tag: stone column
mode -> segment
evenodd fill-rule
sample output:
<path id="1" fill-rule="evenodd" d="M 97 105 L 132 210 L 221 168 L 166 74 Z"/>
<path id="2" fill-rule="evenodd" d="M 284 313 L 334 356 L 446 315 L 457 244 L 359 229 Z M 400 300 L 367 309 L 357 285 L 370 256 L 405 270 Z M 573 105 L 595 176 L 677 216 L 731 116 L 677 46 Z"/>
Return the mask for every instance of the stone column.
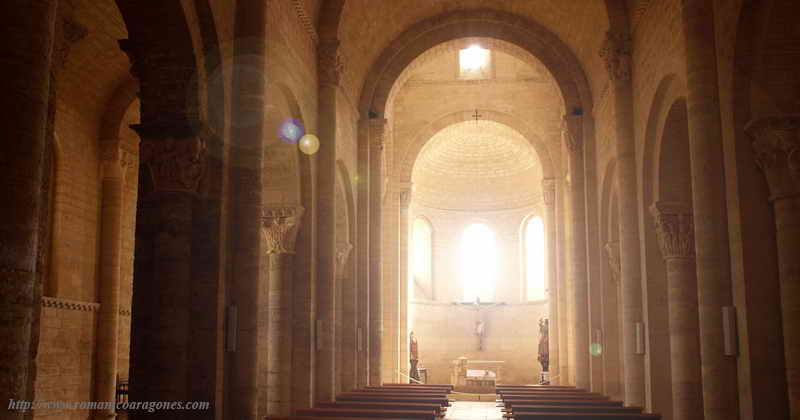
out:
<path id="1" fill-rule="evenodd" d="M 569 189 L 568 184 L 563 178 L 560 183 L 560 192 L 557 197 L 556 204 L 558 210 L 557 215 L 559 222 L 556 226 L 557 232 L 558 262 L 558 293 L 557 297 L 558 301 L 558 320 L 560 324 L 558 327 L 559 353 L 559 384 L 564 385 L 570 384 L 569 375 L 569 368 L 570 352 L 568 342 L 569 329 L 568 318 L 568 289 L 567 285 L 568 269 L 568 256 L 567 225 L 568 221 L 566 217 L 568 208 L 566 203 Z"/>
<path id="2" fill-rule="evenodd" d="M 4 85 L 4 93 L 0 98 L 0 125 L 5 139 L 0 154 L 0 188 L 7 201 L 0 209 L 0 237 L 3 243 L 0 253 L 0 316 L 3 320 L 0 329 L 3 344 L 0 348 L 0 413 L 0 419 L 21 419 L 24 413 L 7 409 L 9 400 L 26 400 L 29 363 L 36 349 L 32 347 L 32 334 L 38 337 L 38 332 L 31 329 L 34 313 L 39 303 L 34 297 L 39 226 L 40 198 L 49 91 L 51 56 L 54 31 L 56 0 L 12 0 L 0 2 L 0 13 L 5 21 L 0 30 L 0 56 L 3 64 L 0 69 Z"/>
<path id="3" fill-rule="evenodd" d="M 588 290 L 587 267 L 586 224 L 584 169 L 582 132 L 583 128 L 583 118 L 579 115 L 566 115 L 563 122 L 563 134 L 569 153 L 569 166 L 571 182 L 570 192 L 572 236 L 570 254 L 572 258 L 570 278 L 573 285 L 574 313 L 573 319 L 575 363 L 574 367 L 575 375 L 575 385 L 579 388 L 588 390 L 590 386 Z"/>
<path id="4" fill-rule="evenodd" d="M 369 305 L 370 326 L 369 337 L 369 353 L 370 362 L 369 367 L 370 385 L 380 385 L 382 381 L 382 337 L 383 333 L 382 274 L 381 266 L 382 256 L 382 213 L 383 179 L 382 157 L 387 123 L 386 119 L 377 118 L 370 120 L 369 128 L 369 142 L 370 146 L 369 161 L 370 165 L 369 176 L 369 219 L 370 223 L 369 230 Z"/>
<path id="5" fill-rule="evenodd" d="M 133 313 L 131 332 L 131 401 L 178 401 L 192 399 L 192 383 L 208 380 L 214 365 L 207 365 L 209 371 L 193 369 L 191 361 L 198 348 L 192 337 L 192 302 L 196 286 L 192 257 L 195 244 L 191 236 L 200 185 L 207 166 L 206 147 L 208 136 L 194 125 L 184 122 L 169 124 L 138 125 L 133 127 L 141 137 L 140 152 L 140 191 L 138 203 L 134 268 Z M 167 410 L 149 413 L 132 411 L 131 418 L 185 418 Z"/>
<path id="6" fill-rule="evenodd" d="M 643 321 L 641 262 L 635 146 L 633 127 L 633 104 L 631 80 L 631 40 L 629 34 L 608 32 L 600 52 L 614 88 L 617 168 L 616 179 L 619 201 L 619 218 L 625 222 L 619 224 L 621 305 L 622 309 L 622 359 L 625 367 L 624 388 L 624 400 L 627 405 L 644 407 L 646 402 L 644 356 L 636 354 L 635 325 Z"/>
<path id="7" fill-rule="evenodd" d="M 123 189 L 126 169 L 133 164 L 134 155 L 122 148 L 117 139 L 101 143 L 102 163 L 102 197 L 99 268 L 100 272 L 99 293 L 100 308 L 98 313 L 97 326 L 95 375 L 95 401 L 112 402 L 116 401 L 116 387 L 117 369 L 119 306 L 121 250 L 121 221 L 122 217 Z M 100 419 L 116 417 L 115 410 L 111 408 L 93 411 L 94 418 Z"/>
<path id="8" fill-rule="evenodd" d="M 399 351 L 399 359 L 402 373 L 409 375 L 410 371 L 408 316 L 409 257 L 410 241 L 409 227 L 410 225 L 409 216 L 409 208 L 411 201 L 413 188 L 411 184 L 400 184 L 399 195 L 399 221 L 398 225 L 399 253 L 398 279 L 399 293 L 399 323 L 398 327 Z M 399 379 L 402 382 L 406 382 L 407 378 L 401 375 Z"/>
<path id="9" fill-rule="evenodd" d="M 318 198 L 317 229 L 317 277 L 316 290 L 318 334 L 318 342 L 320 346 L 317 350 L 316 401 L 329 401 L 334 399 L 337 387 L 336 344 L 336 305 L 337 288 L 335 271 L 336 263 L 336 219 L 335 188 L 336 170 L 336 136 L 338 123 L 337 98 L 343 70 L 343 61 L 340 55 L 339 40 L 332 39 L 322 41 L 318 46 L 319 91 L 319 128 L 320 146 L 317 156 L 317 192 Z"/>
<path id="10" fill-rule="evenodd" d="M 683 0 L 682 20 L 685 43 L 689 144 L 692 176 L 692 195 L 698 293 L 704 411 L 706 420 L 735 420 L 739 418 L 737 367 L 736 357 L 724 355 L 724 345 L 722 308 L 733 304 L 729 246 L 728 225 L 722 129 L 721 125 L 713 8 L 713 3 L 705 0 Z"/>
<path id="11" fill-rule="evenodd" d="M 800 196 L 800 114 L 769 117 L 758 119 L 748 124 L 746 131 L 753 137 L 757 163 L 764 172 L 769 185 L 776 226 L 784 347 L 791 420 L 800 419 L 800 257 Z"/>
<path id="12" fill-rule="evenodd" d="M 305 209 L 300 206 L 264 208 L 262 223 L 265 247 L 265 251 L 269 256 L 269 293 L 268 297 L 269 309 L 267 360 L 268 379 L 267 388 L 267 413 L 272 416 L 285 416 L 290 414 L 291 406 L 291 366 L 292 338 L 291 317 L 293 258 L 298 229 Z"/>
<path id="13" fill-rule="evenodd" d="M 545 223 L 547 246 L 548 303 L 549 331 L 549 373 L 552 384 L 558 384 L 560 372 L 559 335 L 561 333 L 559 313 L 559 294 L 564 292 L 559 289 L 557 274 L 556 221 L 556 184 L 555 179 L 547 178 L 542 181 Z"/>
<path id="14" fill-rule="evenodd" d="M 357 348 L 358 354 L 358 387 L 364 387 L 369 383 L 370 371 L 370 352 L 369 348 L 370 326 L 370 284 L 369 280 L 370 270 L 370 238 L 369 231 L 370 209 L 369 166 L 371 144 L 363 138 L 369 138 L 368 120 L 360 120 L 358 128 L 359 132 L 358 157 L 358 176 L 356 184 L 357 192 L 356 233 L 356 257 L 355 261 L 359 303 L 358 310 Z"/>
<path id="15" fill-rule="evenodd" d="M 235 22 L 234 60 L 232 70 L 232 138 L 230 154 L 231 168 L 230 174 L 231 240 L 231 283 L 227 291 L 228 311 L 235 311 L 237 320 L 235 352 L 230 353 L 226 365 L 226 417 L 244 420 L 253 420 L 258 417 L 258 401 L 259 387 L 258 376 L 259 356 L 258 341 L 259 319 L 258 315 L 263 256 L 262 241 L 264 130 L 264 120 L 266 113 L 266 42 L 267 12 L 265 2 L 243 2 L 237 4 Z"/>
<path id="16" fill-rule="evenodd" d="M 622 393 L 621 386 L 621 379 L 623 378 L 621 358 L 621 319 L 619 315 L 619 299 L 620 257 L 619 242 L 607 242 L 604 248 L 607 259 L 610 277 L 604 280 L 603 289 L 603 332 L 602 341 L 603 361 L 604 393 L 613 398 L 621 398 Z"/>
<path id="17" fill-rule="evenodd" d="M 360 304 L 358 300 L 356 283 L 353 275 L 353 271 L 348 263 L 353 247 L 352 243 L 342 242 L 337 244 L 337 263 L 336 270 L 337 282 L 341 289 L 340 301 L 341 311 L 341 317 L 340 328 L 336 331 L 340 342 L 339 375 L 342 392 L 347 392 L 355 389 L 357 381 L 357 315 Z"/>
<path id="18" fill-rule="evenodd" d="M 665 262 L 668 292 L 673 414 L 674 420 L 703 420 L 702 380 L 700 354 L 698 310 L 695 262 L 694 235 L 691 206 L 683 203 L 665 202 L 656 202 L 650 209 L 655 221 L 656 230 L 662 254 Z"/>

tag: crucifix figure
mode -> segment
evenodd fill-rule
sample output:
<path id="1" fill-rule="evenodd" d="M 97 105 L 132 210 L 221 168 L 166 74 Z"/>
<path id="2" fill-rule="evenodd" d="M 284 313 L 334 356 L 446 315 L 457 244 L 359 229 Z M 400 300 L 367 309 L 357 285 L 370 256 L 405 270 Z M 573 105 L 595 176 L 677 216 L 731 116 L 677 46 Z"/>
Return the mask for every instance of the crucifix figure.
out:
<path id="1" fill-rule="evenodd" d="M 476 122 L 476 126 L 480 117 L 481 119 L 482 115 L 479 114 L 478 109 L 476 109 L 474 114 L 473 115 L 474 118 Z"/>

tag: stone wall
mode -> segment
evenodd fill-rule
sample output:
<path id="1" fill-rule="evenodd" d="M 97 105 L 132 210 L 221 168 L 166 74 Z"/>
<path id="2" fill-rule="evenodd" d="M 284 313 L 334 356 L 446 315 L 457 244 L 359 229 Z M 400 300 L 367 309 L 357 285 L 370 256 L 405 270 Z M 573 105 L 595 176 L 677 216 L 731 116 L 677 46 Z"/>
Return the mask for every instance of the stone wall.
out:
<path id="1" fill-rule="evenodd" d="M 36 389 L 36 397 L 38 401 L 89 401 L 92 390 L 92 372 L 95 354 L 94 349 L 98 304 L 44 297 L 43 301 L 40 343 Z M 90 415 L 87 410 L 48 409 L 35 411 L 36 417 L 72 420 L 85 419 Z"/>
<path id="2" fill-rule="evenodd" d="M 479 311 L 472 305 L 457 305 L 446 302 L 412 302 L 409 309 L 410 313 L 409 329 L 415 333 L 419 347 L 420 367 L 428 368 L 428 383 L 441 384 L 450 383 L 451 361 L 459 357 L 464 356 L 471 360 L 497 360 L 505 362 L 501 375 L 501 382 L 514 384 L 537 383 L 541 367 L 537 360 L 539 337 L 538 319 L 547 316 L 547 302 L 518 303 L 505 305 L 484 307 Z M 475 333 L 475 325 L 478 319 L 483 319 L 485 327 L 484 350 L 477 350 L 478 338 Z"/>

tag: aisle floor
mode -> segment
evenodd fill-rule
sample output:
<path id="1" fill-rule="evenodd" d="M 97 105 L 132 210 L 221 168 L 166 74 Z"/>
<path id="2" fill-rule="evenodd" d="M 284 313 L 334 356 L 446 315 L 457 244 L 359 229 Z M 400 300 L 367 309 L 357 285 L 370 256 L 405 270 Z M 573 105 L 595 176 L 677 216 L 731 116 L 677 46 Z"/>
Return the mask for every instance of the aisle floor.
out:
<path id="1" fill-rule="evenodd" d="M 503 420 L 502 413 L 496 402 L 484 402 L 462 401 L 455 401 L 448 409 L 445 419 L 450 420 Z"/>

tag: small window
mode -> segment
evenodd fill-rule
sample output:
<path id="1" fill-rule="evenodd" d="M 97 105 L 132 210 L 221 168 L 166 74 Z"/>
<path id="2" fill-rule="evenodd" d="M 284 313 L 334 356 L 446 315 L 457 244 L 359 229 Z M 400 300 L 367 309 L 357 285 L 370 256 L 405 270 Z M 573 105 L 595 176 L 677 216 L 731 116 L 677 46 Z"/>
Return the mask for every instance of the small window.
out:
<path id="1" fill-rule="evenodd" d="M 495 301 L 495 282 L 498 268 L 497 263 L 498 259 L 494 232 L 487 226 L 483 224 L 473 224 L 466 229 L 462 237 L 460 266 L 464 289 L 464 301 L 473 302 L 479 299 L 485 302 Z"/>
<path id="2" fill-rule="evenodd" d="M 423 289 L 430 291 L 432 283 L 432 239 L 433 231 L 431 225 L 425 219 L 419 218 L 415 220 L 413 228 L 413 239 L 412 266 L 410 271 L 412 275 L 410 281 L 409 290 L 409 300 L 413 300 L 416 296 L 415 290 L 417 286 Z"/>
<path id="3" fill-rule="evenodd" d="M 490 76 L 490 67 L 491 57 L 490 50 L 481 47 L 477 45 L 473 45 L 468 48 L 459 51 L 459 78 L 467 80 L 473 80 L 488 79 Z"/>
<path id="4" fill-rule="evenodd" d="M 524 233 L 525 267 L 527 300 L 532 301 L 543 300 L 547 298 L 546 291 L 545 277 L 546 269 L 546 260 L 545 237 L 543 222 L 541 218 L 537 216 L 529 219 L 526 224 Z"/>

